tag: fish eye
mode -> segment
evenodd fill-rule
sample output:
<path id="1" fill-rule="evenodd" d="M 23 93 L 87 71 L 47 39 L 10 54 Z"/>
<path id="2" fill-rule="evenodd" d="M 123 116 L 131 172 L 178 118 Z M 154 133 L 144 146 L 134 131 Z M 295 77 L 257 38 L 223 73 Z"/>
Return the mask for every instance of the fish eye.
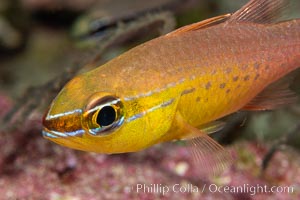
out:
<path id="1" fill-rule="evenodd" d="M 111 106 L 106 106 L 104 107 L 100 110 L 99 111 L 97 114 L 96 122 L 97 122 L 99 126 L 106 126 L 110 125 L 114 122 L 116 117 L 116 113 L 115 109 Z"/>
<path id="2" fill-rule="evenodd" d="M 124 117 L 123 112 L 123 105 L 119 98 L 105 93 L 96 93 L 89 98 L 87 105 L 83 114 L 82 125 L 87 129 L 89 133 L 95 136 L 106 135 L 110 133 L 121 125 L 123 122 Z"/>

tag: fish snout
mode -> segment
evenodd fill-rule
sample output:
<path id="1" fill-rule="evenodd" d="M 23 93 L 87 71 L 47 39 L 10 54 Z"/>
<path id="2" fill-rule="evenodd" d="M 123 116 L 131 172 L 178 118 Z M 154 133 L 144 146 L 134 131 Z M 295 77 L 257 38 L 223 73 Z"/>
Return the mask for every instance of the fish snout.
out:
<path id="1" fill-rule="evenodd" d="M 77 136 L 81 135 L 85 132 L 82 127 L 81 120 L 81 116 L 82 110 L 78 109 L 79 110 L 75 110 L 67 112 L 60 113 L 52 115 L 50 110 L 48 110 L 44 116 L 42 122 L 43 126 L 43 130 L 42 132 L 44 137 L 49 138 L 59 138 L 64 137 Z"/>

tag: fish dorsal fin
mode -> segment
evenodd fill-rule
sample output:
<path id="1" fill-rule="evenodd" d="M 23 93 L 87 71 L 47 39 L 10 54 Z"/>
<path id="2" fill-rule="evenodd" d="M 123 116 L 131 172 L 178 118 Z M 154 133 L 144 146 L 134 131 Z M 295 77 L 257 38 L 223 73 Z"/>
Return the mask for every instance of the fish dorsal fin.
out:
<path id="1" fill-rule="evenodd" d="M 265 24 L 272 23 L 279 19 L 281 16 L 282 18 L 283 11 L 287 8 L 289 1 L 287 0 L 252 0 L 249 2 L 244 6 L 233 14 L 232 15 L 228 22 L 249 22 Z"/>
<path id="2" fill-rule="evenodd" d="M 232 14 L 224 14 L 226 15 L 222 15 L 211 18 L 195 23 L 182 27 L 171 32 L 165 35 L 166 36 L 172 36 L 187 32 L 192 31 L 193 31 L 209 27 L 214 25 L 219 24 L 229 19 L 231 15 Z"/>
<path id="3" fill-rule="evenodd" d="M 239 10 L 232 14 L 226 14 L 214 17 L 195 23 L 182 27 L 169 33 L 165 35 L 166 37 L 178 35 L 179 34 L 202 29 L 216 25 L 225 22 L 225 21 L 229 23 L 234 22 L 248 22 L 264 24 L 272 23 L 276 22 L 280 18 L 281 18 L 289 3 L 289 0 L 251 0 Z"/>
<path id="4" fill-rule="evenodd" d="M 244 105 L 243 110 L 259 111 L 262 110 L 270 110 L 282 107 L 286 105 L 296 103 L 299 99 L 296 93 L 294 92 L 289 88 L 292 81 L 293 76 L 289 76 L 285 77 L 273 83 L 266 88 L 245 106 Z"/>

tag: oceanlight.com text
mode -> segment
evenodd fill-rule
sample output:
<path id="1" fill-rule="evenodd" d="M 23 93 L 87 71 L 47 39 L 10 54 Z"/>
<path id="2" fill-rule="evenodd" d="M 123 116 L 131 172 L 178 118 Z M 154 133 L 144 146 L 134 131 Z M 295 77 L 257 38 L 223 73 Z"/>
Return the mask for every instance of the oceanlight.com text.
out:
<path id="1" fill-rule="evenodd" d="M 245 184 L 238 186 L 219 186 L 215 184 L 209 184 L 208 187 L 209 192 L 214 193 L 247 193 L 251 195 L 254 195 L 260 193 L 292 193 L 295 191 L 294 190 L 293 186 L 272 186 L 256 184 L 256 185 Z M 204 187 L 208 186 L 206 185 L 202 186 Z"/>

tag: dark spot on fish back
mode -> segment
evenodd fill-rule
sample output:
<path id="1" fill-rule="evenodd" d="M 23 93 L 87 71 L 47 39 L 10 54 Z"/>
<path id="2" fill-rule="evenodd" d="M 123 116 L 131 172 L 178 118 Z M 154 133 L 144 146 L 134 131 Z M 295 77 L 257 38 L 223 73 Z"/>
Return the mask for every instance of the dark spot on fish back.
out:
<path id="1" fill-rule="evenodd" d="M 207 90 L 211 87 L 211 83 L 210 82 L 206 82 L 208 83 L 205 85 L 205 87 Z"/>
<path id="2" fill-rule="evenodd" d="M 234 76 L 232 80 L 235 82 L 240 79 L 238 78 L 240 77 L 236 76 L 235 77 Z"/>
<path id="3" fill-rule="evenodd" d="M 195 91 L 195 88 L 190 88 L 192 89 L 187 89 L 182 92 L 181 95 L 181 96 L 191 93 Z"/>
<path id="4" fill-rule="evenodd" d="M 225 88 L 226 84 L 227 83 L 222 83 L 222 85 L 221 83 L 219 87 L 222 89 Z"/>
<path id="5" fill-rule="evenodd" d="M 235 76 L 234 78 L 233 76 L 233 81 L 236 82 L 239 78 L 239 76 Z"/>
<path id="6" fill-rule="evenodd" d="M 231 90 L 229 89 L 227 89 L 226 91 L 227 95 Z"/>
<path id="7" fill-rule="evenodd" d="M 248 81 L 250 78 L 249 74 L 248 76 L 247 74 L 244 78 L 244 81 Z"/>
<path id="8" fill-rule="evenodd" d="M 270 67 L 271 66 L 267 65 L 265 66 L 265 70 L 267 70 L 268 71 Z"/>
<path id="9" fill-rule="evenodd" d="M 201 98 L 199 97 L 197 97 L 196 100 L 196 102 L 199 102 Z"/>
<path id="10" fill-rule="evenodd" d="M 257 80 L 258 79 L 260 75 L 258 74 L 257 73 L 254 79 L 255 80 Z"/>

